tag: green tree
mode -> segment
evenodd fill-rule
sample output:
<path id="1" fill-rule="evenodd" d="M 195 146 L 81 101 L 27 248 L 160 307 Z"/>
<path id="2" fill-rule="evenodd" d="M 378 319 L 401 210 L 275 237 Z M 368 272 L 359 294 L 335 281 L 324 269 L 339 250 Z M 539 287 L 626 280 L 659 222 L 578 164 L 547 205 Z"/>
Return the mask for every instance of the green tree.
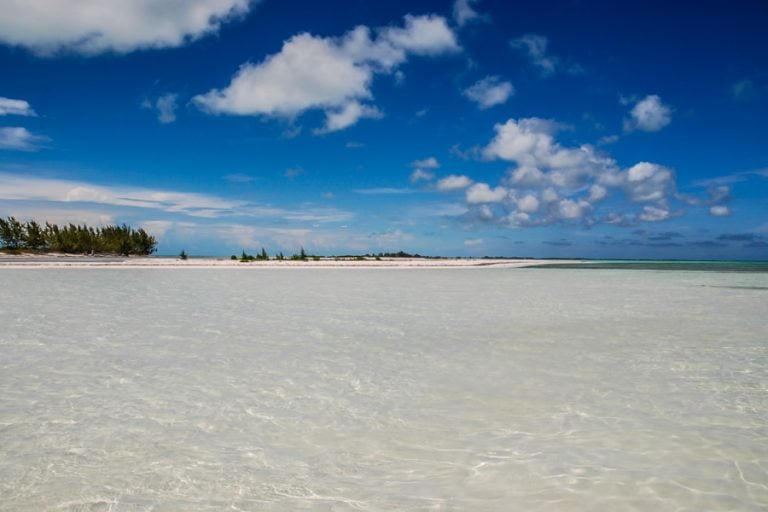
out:
<path id="1" fill-rule="evenodd" d="M 43 228 L 33 220 L 26 223 L 25 229 L 26 247 L 33 250 L 38 250 L 45 247 L 46 243 Z"/>
<path id="2" fill-rule="evenodd" d="M 25 238 L 24 227 L 19 220 L 12 216 L 8 216 L 6 220 L 0 220 L 0 240 L 2 240 L 4 247 L 15 250 L 25 245 Z"/>

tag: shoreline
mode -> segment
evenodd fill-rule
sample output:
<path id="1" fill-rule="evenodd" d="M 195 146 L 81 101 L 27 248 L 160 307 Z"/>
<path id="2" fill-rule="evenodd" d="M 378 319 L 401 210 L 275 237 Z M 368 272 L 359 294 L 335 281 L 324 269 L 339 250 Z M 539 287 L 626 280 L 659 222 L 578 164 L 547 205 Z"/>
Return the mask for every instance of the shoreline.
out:
<path id="1" fill-rule="evenodd" d="M 201 257 L 182 260 L 176 257 L 135 257 L 60 255 L 56 254 L 42 255 L 0 255 L 0 269 L 58 269 L 62 268 L 81 269 L 99 268 L 118 269 L 204 269 L 219 268 L 262 269 L 291 268 L 488 268 L 520 268 L 543 265 L 583 263 L 583 260 L 522 259 L 477 258 L 395 258 L 367 259 L 325 257 L 318 260 L 276 260 L 245 262 L 222 257 Z"/>

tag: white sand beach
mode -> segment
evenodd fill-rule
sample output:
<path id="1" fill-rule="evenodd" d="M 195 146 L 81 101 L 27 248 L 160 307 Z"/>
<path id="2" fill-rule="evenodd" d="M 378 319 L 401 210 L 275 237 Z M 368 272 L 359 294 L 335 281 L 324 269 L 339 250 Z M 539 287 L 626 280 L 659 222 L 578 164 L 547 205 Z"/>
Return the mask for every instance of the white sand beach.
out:
<path id="1" fill-rule="evenodd" d="M 169 268 L 249 268 L 253 269 L 264 268 L 459 268 L 500 267 L 509 268 L 581 262 L 580 260 L 474 258 L 386 258 L 324 257 L 318 259 L 298 260 L 276 260 L 243 262 L 224 257 L 195 257 L 184 260 L 177 257 L 139 257 L 91 256 L 56 254 L 42 255 L 24 254 L 20 255 L 0 255 L 0 269 L 45 268 Z"/>

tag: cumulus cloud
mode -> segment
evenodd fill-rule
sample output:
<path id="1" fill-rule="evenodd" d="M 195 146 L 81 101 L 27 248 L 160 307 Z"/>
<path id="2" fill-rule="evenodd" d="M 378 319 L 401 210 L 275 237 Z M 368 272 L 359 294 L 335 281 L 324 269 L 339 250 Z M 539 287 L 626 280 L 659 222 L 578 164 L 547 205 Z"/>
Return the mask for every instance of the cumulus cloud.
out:
<path id="1" fill-rule="evenodd" d="M 624 183 L 628 195 L 632 200 L 637 202 L 660 201 L 668 197 L 673 190 L 674 186 L 674 176 L 671 170 L 661 165 L 645 162 L 641 162 L 628 169 Z"/>
<path id="2" fill-rule="evenodd" d="M 398 48 L 417 55 L 438 55 L 447 51 L 458 51 L 459 47 L 454 33 L 448 26 L 444 18 L 436 15 L 414 16 L 409 14 L 405 16 L 405 27 L 388 27 L 382 31 L 382 38 L 391 44 L 394 48 Z"/>
<path id="3" fill-rule="evenodd" d="M 471 205 L 487 203 L 495 203 L 503 201 L 507 196 L 508 192 L 505 187 L 499 186 L 492 189 L 487 183 L 476 183 L 467 189 L 466 194 L 466 202 Z"/>
<path id="4" fill-rule="evenodd" d="M 292 118 L 309 109 L 322 109 L 326 114 L 326 125 L 319 132 L 335 131 L 351 126 L 364 117 L 380 117 L 380 112 L 373 106 L 362 102 L 373 100 L 371 85 L 376 74 L 391 72 L 411 55 L 426 55 L 431 56 L 458 51 L 459 47 L 454 34 L 443 18 L 435 15 L 417 16 L 406 15 L 403 27 L 384 27 L 374 37 L 369 27 L 359 26 L 342 36 L 335 38 L 314 36 L 307 33 L 298 34 L 285 41 L 281 50 L 256 64 L 246 63 L 236 73 L 227 87 L 196 96 L 192 100 L 202 111 L 212 114 L 252 115 Z"/>
<path id="5" fill-rule="evenodd" d="M 29 116 L 36 116 L 36 114 L 27 101 L 2 97 L 0 97 L 0 116 L 10 115 Z"/>
<path id="6" fill-rule="evenodd" d="M 625 119 L 624 124 L 625 131 L 640 130 L 640 131 L 653 132 L 660 130 L 671 122 L 671 116 L 672 112 L 670 107 L 662 103 L 659 95 L 649 95 L 636 103 L 630 111 L 629 118 Z"/>
<path id="7" fill-rule="evenodd" d="M 529 213 L 533 213 L 539 210 L 540 205 L 540 201 L 534 194 L 528 194 L 518 199 L 517 200 L 517 205 L 518 211 Z"/>
<path id="8" fill-rule="evenodd" d="M 472 184 L 472 180 L 466 176 L 462 175 L 450 175 L 439 180 L 436 186 L 438 191 L 445 192 L 449 192 L 459 190 L 466 188 Z"/>
<path id="9" fill-rule="evenodd" d="M 340 108 L 353 101 L 370 98 L 369 86 L 372 79 L 372 72 L 369 67 L 357 64 L 354 60 L 340 51 L 338 43 L 330 39 L 317 37 L 304 33 L 293 37 L 284 43 L 282 50 L 277 54 L 267 57 L 260 65 L 244 64 L 233 78 L 229 86 L 222 90 L 215 89 L 203 95 L 196 96 L 192 101 L 202 109 L 212 114 L 265 115 L 291 117 L 308 108 Z"/>
<path id="10" fill-rule="evenodd" d="M 501 160 L 514 163 L 498 186 L 493 187 L 485 183 L 476 183 L 467 189 L 465 196 L 470 212 L 467 218 L 514 226 L 540 226 L 561 222 L 591 225 L 597 222 L 620 225 L 631 225 L 638 222 L 654 222 L 668 219 L 683 213 L 670 207 L 671 201 L 680 197 L 676 192 L 675 175 L 672 169 L 656 163 L 640 162 L 624 169 L 609 155 L 590 145 L 566 146 L 556 140 L 556 135 L 563 126 L 551 120 L 536 118 L 511 119 L 495 126 L 495 136 L 486 146 L 479 149 L 479 154 L 487 160 Z M 694 199 L 707 206 L 722 205 L 729 196 L 729 190 L 711 190 L 708 199 Z M 625 212 L 615 211 L 623 195 Z M 603 202 L 614 211 L 601 211 L 599 207 Z M 620 197 L 609 202 L 611 195 Z"/>
<path id="11" fill-rule="evenodd" d="M 250 0 L 142 0 L 120 1 L 88 0 L 24 0 L 3 2 L 3 14 L 0 18 L 0 42 L 11 45 L 24 47 L 41 56 L 49 56 L 64 52 L 92 55 L 107 52 L 127 53 L 138 49 L 176 47 L 203 36 L 218 31 L 223 23 L 247 13 L 254 1 Z"/>
<path id="12" fill-rule="evenodd" d="M 555 141 L 554 135 L 561 126 L 554 122 L 538 118 L 527 118 L 518 120 L 510 119 L 505 123 L 495 125 L 496 135 L 489 145 L 482 149 L 482 153 L 485 158 L 506 160 L 515 162 L 519 165 L 510 176 L 512 183 L 520 187 L 540 188 L 546 186 L 553 186 L 561 188 L 577 188 L 582 186 L 592 177 L 617 167 L 614 160 L 597 152 L 592 146 L 584 145 L 574 148 L 563 147 Z"/>
<path id="13" fill-rule="evenodd" d="M 45 141 L 49 140 L 47 137 L 33 134 L 24 127 L 0 127 L 0 149 L 27 151 L 37 151 Z"/>
<path id="14" fill-rule="evenodd" d="M 478 104 L 479 108 L 486 109 L 501 104 L 505 103 L 510 96 L 514 95 L 515 90 L 512 84 L 506 81 L 501 81 L 500 77 L 496 76 L 489 76 L 482 79 L 463 91 L 464 96 Z"/>

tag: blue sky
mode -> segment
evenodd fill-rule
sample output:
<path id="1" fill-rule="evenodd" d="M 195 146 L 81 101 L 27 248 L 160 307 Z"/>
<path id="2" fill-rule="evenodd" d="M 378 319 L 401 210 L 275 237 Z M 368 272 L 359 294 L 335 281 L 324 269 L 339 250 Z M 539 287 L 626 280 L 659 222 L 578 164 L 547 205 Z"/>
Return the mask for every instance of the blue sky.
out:
<path id="1" fill-rule="evenodd" d="M 42 221 L 143 226 L 159 238 L 159 254 L 225 255 L 258 250 L 331 254 L 404 251 L 429 255 L 639 258 L 709 258 L 768 259 L 768 6 L 765 2 L 431 1 L 426 2 L 187 0 L 108 2 L 97 0 L 0 0 L 0 215 Z"/>

